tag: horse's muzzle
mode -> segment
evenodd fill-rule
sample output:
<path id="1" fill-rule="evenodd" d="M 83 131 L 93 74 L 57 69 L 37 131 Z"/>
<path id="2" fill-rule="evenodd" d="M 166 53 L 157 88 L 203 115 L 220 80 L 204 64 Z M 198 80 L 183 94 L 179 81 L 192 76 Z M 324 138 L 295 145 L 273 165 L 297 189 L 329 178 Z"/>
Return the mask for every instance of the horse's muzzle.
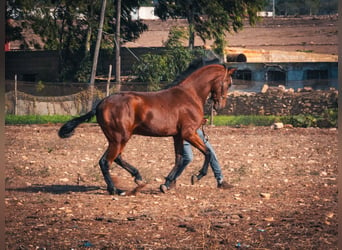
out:
<path id="1" fill-rule="evenodd" d="M 221 100 L 214 99 L 213 102 L 213 107 L 216 112 L 220 110 L 221 109 L 223 109 L 226 105 L 226 98 L 222 98 Z"/>

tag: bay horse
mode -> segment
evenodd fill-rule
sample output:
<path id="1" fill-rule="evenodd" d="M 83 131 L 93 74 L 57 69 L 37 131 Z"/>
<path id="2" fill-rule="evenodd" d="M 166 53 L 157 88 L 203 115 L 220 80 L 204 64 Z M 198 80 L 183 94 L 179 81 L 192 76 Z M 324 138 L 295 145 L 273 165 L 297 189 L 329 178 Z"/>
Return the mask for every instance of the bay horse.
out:
<path id="1" fill-rule="evenodd" d="M 225 107 L 228 89 L 232 82 L 231 76 L 235 69 L 228 68 L 223 64 L 209 64 L 194 70 L 172 87 L 154 92 L 138 92 L 132 91 L 115 93 L 101 100 L 90 112 L 66 122 L 59 130 L 58 135 L 62 138 L 67 138 L 73 135 L 74 129 L 80 124 L 89 120 L 96 115 L 97 121 L 108 141 L 108 147 L 99 161 L 100 166 L 109 194 L 125 195 L 124 191 L 116 188 L 109 172 L 109 168 L 113 161 L 129 172 L 138 186 L 145 184 L 137 168 L 122 159 L 121 154 L 125 146 L 133 134 L 146 136 L 163 137 L 172 136 L 174 141 L 175 159 L 175 164 L 171 171 L 165 179 L 165 183 L 160 186 L 160 191 L 165 192 L 170 189 L 170 185 L 175 179 L 175 175 L 182 162 L 183 144 L 184 139 L 204 154 L 204 163 L 197 176 L 198 180 L 207 174 L 208 166 L 210 159 L 210 153 L 201 138 L 197 135 L 196 131 L 201 125 L 204 115 L 204 105 L 209 95 L 215 110 Z"/>

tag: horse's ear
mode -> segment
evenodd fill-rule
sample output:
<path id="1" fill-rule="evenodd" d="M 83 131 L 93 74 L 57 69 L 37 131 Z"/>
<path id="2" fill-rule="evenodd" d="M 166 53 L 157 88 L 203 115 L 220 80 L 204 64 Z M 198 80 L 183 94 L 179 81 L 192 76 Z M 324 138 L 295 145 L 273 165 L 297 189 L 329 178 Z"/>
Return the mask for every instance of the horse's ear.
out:
<path id="1" fill-rule="evenodd" d="M 238 69 L 236 68 L 228 68 L 228 74 L 231 75 Z"/>

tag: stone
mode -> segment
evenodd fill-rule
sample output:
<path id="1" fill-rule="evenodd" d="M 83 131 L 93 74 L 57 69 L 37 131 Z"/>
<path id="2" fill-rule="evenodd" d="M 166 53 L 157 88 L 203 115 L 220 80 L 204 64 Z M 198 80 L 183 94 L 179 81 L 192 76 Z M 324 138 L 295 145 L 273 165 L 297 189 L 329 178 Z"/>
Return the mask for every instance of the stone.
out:
<path id="1" fill-rule="evenodd" d="M 262 93 L 266 93 L 269 88 L 270 87 L 266 84 L 264 84 L 260 92 Z"/>
<path id="2" fill-rule="evenodd" d="M 284 124 L 280 122 L 276 122 L 278 123 L 274 123 L 272 126 L 273 129 L 280 129 L 284 128 Z"/>
<path id="3" fill-rule="evenodd" d="M 270 193 L 260 193 L 260 196 L 265 199 L 270 199 L 271 195 Z"/>

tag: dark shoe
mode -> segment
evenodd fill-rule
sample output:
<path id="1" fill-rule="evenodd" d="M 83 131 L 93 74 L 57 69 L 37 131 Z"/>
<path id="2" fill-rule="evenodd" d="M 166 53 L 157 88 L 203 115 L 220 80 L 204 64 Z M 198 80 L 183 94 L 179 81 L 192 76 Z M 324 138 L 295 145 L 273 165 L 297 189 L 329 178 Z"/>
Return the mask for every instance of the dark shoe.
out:
<path id="1" fill-rule="evenodd" d="M 234 187 L 233 185 L 229 184 L 225 181 L 221 181 L 223 182 L 219 182 L 217 186 L 217 188 L 224 189 L 230 189 Z"/>

